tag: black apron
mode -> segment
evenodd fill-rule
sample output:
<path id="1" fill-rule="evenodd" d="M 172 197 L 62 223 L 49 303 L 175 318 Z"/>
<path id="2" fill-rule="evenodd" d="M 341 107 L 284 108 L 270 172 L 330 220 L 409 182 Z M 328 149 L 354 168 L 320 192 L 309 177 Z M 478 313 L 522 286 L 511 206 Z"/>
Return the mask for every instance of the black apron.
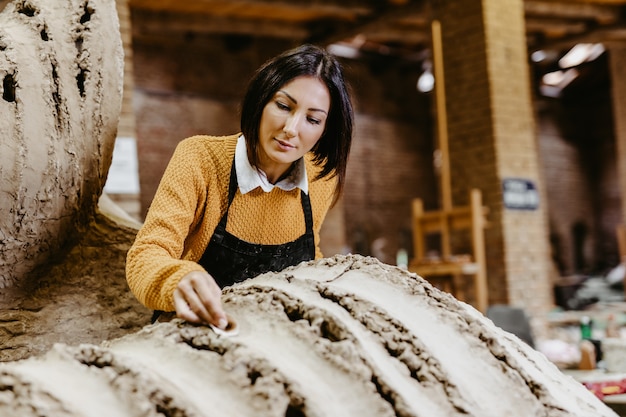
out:
<path id="1" fill-rule="evenodd" d="M 314 259 L 315 253 L 312 212 L 309 196 L 301 190 L 301 200 L 305 221 L 305 234 L 293 241 L 284 244 L 272 245 L 255 244 L 240 239 L 226 231 L 226 227 L 229 209 L 237 191 L 238 185 L 235 164 L 233 160 L 229 182 L 228 205 L 207 246 L 204 253 L 198 263 L 214 278 L 218 285 L 222 288 L 269 271 L 279 271 L 302 262 Z M 153 324 L 162 312 L 156 310 L 152 319 Z"/>
<path id="2" fill-rule="evenodd" d="M 240 239 L 226 231 L 226 227 L 229 209 L 237 191 L 238 185 L 235 165 L 234 161 L 231 170 L 229 185 L 228 206 L 215 230 L 207 247 L 199 263 L 215 280 L 218 284 L 222 288 L 269 271 L 279 271 L 289 266 L 295 265 L 303 261 L 312 260 L 315 255 L 312 212 L 309 196 L 301 190 L 301 200 L 305 221 L 306 233 L 293 241 L 284 244 L 272 245 L 255 244 Z"/>

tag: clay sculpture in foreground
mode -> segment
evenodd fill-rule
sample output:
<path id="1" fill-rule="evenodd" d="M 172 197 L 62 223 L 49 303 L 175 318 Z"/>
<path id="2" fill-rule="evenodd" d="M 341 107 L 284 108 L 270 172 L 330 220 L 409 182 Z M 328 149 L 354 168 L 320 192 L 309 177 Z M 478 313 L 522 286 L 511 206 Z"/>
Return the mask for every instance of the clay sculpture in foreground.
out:
<path id="1" fill-rule="evenodd" d="M 14 0 L 0 3 L 0 361 L 20 359 L 47 351 L 56 340 L 70 343 L 97 342 L 137 330 L 149 321 L 149 313 L 129 294 L 124 275 L 124 258 L 136 232 L 136 226 L 123 224 L 102 213 L 98 206 L 112 157 L 122 99 L 123 73 L 123 51 L 115 0 Z"/>
<path id="2" fill-rule="evenodd" d="M 123 54 L 114 0 L 71 0 L 40 1 L 16 0 L 6 5 L 0 16 L 0 130 L 2 137 L 0 144 L 0 241 L 0 288 L 9 288 L 19 283 L 21 278 L 56 254 L 65 246 L 78 238 L 78 234 L 86 229 L 103 188 L 111 161 L 121 104 L 123 72 Z"/>
<path id="3" fill-rule="evenodd" d="M 178 320 L 147 326 L 137 333 L 96 345 L 57 345 L 44 356 L 0 365 L 0 415 L 23 417 L 44 415 L 65 416 L 94 416 L 106 409 L 106 416 L 417 416 L 440 417 L 463 416 L 497 417 L 528 416 L 612 416 L 616 415 L 580 383 L 561 373 L 555 365 L 512 334 L 504 332 L 469 305 L 460 302 L 415 275 L 369 258 L 349 255 L 309 262 L 278 273 L 268 273 L 224 290 L 224 308 L 238 323 L 238 334 L 231 336 L 217 335 L 209 327 L 190 325 Z"/>

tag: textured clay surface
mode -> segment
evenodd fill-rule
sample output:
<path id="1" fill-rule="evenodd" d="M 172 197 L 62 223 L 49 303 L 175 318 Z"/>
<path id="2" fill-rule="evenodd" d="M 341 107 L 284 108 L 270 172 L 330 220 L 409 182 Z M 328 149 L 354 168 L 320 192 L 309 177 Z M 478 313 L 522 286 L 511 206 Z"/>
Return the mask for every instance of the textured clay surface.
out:
<path id="1" fill-rule="evenodd" d="M 0 13 L 0 289 L 21 285 L 28 274 L 73 243 L 85 228 L 94 212 L 110 166 L 121 105 L 123 78 L 123 52 L 114 0 L 12 0 Z"/>
<path id="2" fill-rule="evenodd" d="M 190 325 L 177 319 L 144 327 L 142 331 L 97 345 L 57 345 L 45 355 L 0 365 L 0 415 L 23 416 L 97 416 L 105 409 L 107 416 L 419 416 L 431 417 L 470 416 L 612 416 L 616 415 L 577 381 L 562 374 L 554 364 L 513 335 L 504 332 L 469 305 L 461 303 L 412 274 L 369 258 L 349 255 L 302 264 L 279 273 L 266 274 L 224 290 L 225 309 L 238 322 L 239 334 L 230 337 L 220 336 L 207 327 Z"/>
<path id="3" fill-rule="evenodd" d="M 48 351 L 53 343 L 62 341 L 69 344 L 96 343 L 138 330 L 148 322 L 149 312 L 139 304 L 129 292 L 124 275 L 125 255 L 135 236 L 136 228 L 124 226 L 96 210 L 111 161 L 121 104 L 123 79 L 123 52 L 115 0 L 14 0 L 0 8 L 0 361 L 21 359 Z"/>

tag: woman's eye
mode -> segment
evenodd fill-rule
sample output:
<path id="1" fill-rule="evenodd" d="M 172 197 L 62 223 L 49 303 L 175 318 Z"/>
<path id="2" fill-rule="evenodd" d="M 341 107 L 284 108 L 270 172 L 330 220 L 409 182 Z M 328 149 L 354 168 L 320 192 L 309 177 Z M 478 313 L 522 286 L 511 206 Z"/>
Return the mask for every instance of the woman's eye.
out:
<path id="1" fill-rule="evenodd" d="M 289 106 L 279 101 L 276 101 L 276 106 L 281 110 L 289 110 Z"/>
<path id="2" fill-rule="evenodd" d="M 309 117 L 306 119 L 310 122 L 309 123 L 313 124 L 318 125 L 321 123 L 321 120 L 315 118 Z"/>

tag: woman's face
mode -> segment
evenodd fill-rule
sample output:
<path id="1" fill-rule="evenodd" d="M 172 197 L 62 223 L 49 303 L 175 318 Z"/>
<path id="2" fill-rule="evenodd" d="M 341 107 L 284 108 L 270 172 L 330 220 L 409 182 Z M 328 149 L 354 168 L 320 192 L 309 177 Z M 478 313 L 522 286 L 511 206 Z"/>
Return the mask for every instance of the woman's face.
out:
<path id="1" fill-rule="evenodd" d="M 275 183 L 288 170 L 292 163 L 300 158 L 314 147 L 324 132 L 330 107 L 330 95 L 324 83 L 317 78 L 309 76 L 301 76 L 290 81 L 278 90 L 263 109 L 259 131 L 259 168 L 263 170 L 271 182 Z"/>

